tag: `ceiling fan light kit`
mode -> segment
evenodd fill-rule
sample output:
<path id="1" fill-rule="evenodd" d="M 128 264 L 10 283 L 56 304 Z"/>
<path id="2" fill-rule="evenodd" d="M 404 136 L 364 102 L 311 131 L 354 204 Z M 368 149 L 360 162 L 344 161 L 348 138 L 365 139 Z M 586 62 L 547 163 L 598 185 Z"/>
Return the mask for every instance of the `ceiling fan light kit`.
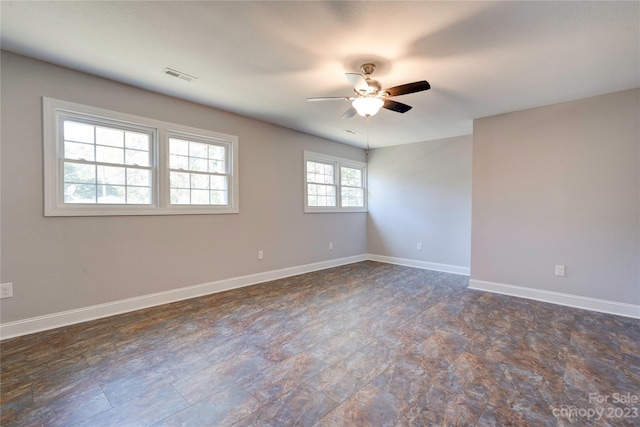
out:
<path id="1" fill-rule="evenodd" d="M 382 108 L 401 113 L 408 111 L 413 107 L 387 98 L 423 91 L 430 89 L 430 84 L 425 80 L 415 82 L 397 86 L 382 90 L 380 83 L 376 80 L 371 79 L 371 75 L 375 69 L 375 64 L 367 63 L 361 66 L 362 74 L 352 73 L 346 73 L 345 76 L 353 88 L 355 96 L 331 97 L 321 97 L 307 98 L 308 101 L 343 100 L 352 101 L 352 107 L 343 114 L 342 118 L 349 118 L 354 116 L 356 112 L 360 115 L 366 117 L 370 117 L 374 115 Z"/>
<path id="2" fill-rule="evenodd" d="M 364 117 L 372 116 L 375 115 L 384 104 L 384 102 L 381 98 L 375 97 L 360 97 L 355 99 L 352 103 L 353 108 L 355 108 L 358 114 Z"/>

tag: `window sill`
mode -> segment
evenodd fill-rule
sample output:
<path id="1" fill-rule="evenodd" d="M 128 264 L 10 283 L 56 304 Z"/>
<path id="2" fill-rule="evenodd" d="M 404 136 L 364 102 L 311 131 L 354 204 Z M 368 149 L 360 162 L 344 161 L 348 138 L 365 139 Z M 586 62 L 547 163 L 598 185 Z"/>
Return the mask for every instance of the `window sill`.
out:
<path id="1" fill-rule="evenodd" d="M 354 208 L 350 209 L 342 208 L 325 208 L 327 209 L 319 208 L 308 208 L 308 207 L 304 209 L 304 213 L 309 213 L 313 214 L 318 213 L 368 213 L 368 210 L 365 208 Z"/>
<path id="2" fill-rule="evenodd" d="M 92 204 L 91 208 L 85 206 L 76 208 L 67 208 L 67 207 L 48 210 L 44 213 L 46 217 L 83 216 L 136 216 L 145 215 L 149 216 L 162 215 L 195 215 L 228 214 L 238 214 L 240 210 L 236 207 L 213 208 L 207 207 L 195 207 L 191 206 L 182 208 L 181 207 L 161 208 L 130 208 L 124 209 L 119 206 L 101 206 L 97 209 L 91 209 L 95 207 Z"/>

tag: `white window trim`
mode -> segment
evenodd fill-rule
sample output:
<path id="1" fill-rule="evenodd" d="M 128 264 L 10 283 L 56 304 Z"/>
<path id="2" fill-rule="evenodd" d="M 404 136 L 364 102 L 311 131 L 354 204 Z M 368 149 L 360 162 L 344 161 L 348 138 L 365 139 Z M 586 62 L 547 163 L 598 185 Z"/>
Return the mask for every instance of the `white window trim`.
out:
<path id="1" fill-rule="evenodd" d="M 43 97 L 44 198 L 44 216 L 98 216 L 121 215 L 164 215 L 187 214 L 231 214 L 239 212 L 239 170 L 238 137 L 208 130 L 200 129 L 152 119 L 50 98 Z M 154 129 L 154 139 L 152 143 L 153 161 L 155 166 L 153 172 L 154 191 L 152 204 L 147 206 L 142 205 L 74 204 L 64 203 L 62 190 L 60 152 L 61 147 L 59 122 L 60 116 L 73 115 L 74 113 L 114 122 L 120 122 L 127 126 L 150 128 Z M 229 171 L 231 176 L 229 190 L 229 206 L 180 205 L 169 205 L 169 170 L 168 135 L 184 135 L 229 145 Z"/>
<path id="2" fill-rule="evenodd" d="M 358 212 L 368 212 L 367 181 L 367 164 L 359 161 L 308 151 L 305 150 L 303 163 L 304 213 L 335 213 Z M 336 202 L 337 206 L 328 207 L 316 206 L 308 206 L 307 175 L 307 161 L 315 161 L 327 163 L 333 163 L 335 166 L 334 170 L 336 186 Z M 341 206 L 341 177 L 340 175 L 342 166 L 354 168 L 362 169 L 363 174 L 364 207 L 345 207 Z"/>

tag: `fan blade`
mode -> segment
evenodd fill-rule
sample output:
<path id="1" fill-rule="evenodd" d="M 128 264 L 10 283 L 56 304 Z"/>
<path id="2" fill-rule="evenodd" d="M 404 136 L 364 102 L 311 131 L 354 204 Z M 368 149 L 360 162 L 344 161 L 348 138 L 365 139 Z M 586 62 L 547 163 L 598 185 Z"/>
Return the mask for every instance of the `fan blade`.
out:
<path id="1" fill-rule="evenodd" d="M 430 84 L 425 80 L 419 81 L 402 85 L 401 85 L 386 89 L 382 92 L 387 92 L 391 97 L 403 95 L 422 91 L 430 89 Z"/>
<path id="2" fill-rule="evenodd" d="M 349 101 L 354 99 L 354 97 L 314 97 L 310 98 L 307 98 L 308 101 L 327 101 L 342 100 Z"/>
<path id="3" fill-rule="evenodd" d="M 405 113 L 411 109 L 412 109 L 412 107 L 408 105 L 391 100 L 387 99 L 384 100 L 383 108 L 391 110 L 397 112 L 401 113 Z"/>
<path id="4" fill-rule="evenodd" d="M 351 107 L 343 114 L 341 118 L 343 119 L 347 119 L 353 117 L 357 112 L 355 108 Z"/>
<path id="5" fill-rule="evenodd" d="M 356 92 L 361 93 L 367 93 L 369 90 L 369 86 L 364 78 L 361 74 L 353 73 L 345 73 L 345 75 L 350 84 L 352 85 Z"/>

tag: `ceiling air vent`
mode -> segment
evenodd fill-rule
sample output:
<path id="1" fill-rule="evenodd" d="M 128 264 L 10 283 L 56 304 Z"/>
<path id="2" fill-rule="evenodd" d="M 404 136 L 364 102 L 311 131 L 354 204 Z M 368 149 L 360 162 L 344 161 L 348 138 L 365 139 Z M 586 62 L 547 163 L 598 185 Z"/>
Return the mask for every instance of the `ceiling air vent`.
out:
<path id="1" fill-rule="evenodd" d="M 186 81 L 190 82 L 194 80 L 197 80 L 197 78 L 193 76 L 187 74 L 168 67 L 163 70 L 163 73 L 171 76 L 179 78 Z"/>

